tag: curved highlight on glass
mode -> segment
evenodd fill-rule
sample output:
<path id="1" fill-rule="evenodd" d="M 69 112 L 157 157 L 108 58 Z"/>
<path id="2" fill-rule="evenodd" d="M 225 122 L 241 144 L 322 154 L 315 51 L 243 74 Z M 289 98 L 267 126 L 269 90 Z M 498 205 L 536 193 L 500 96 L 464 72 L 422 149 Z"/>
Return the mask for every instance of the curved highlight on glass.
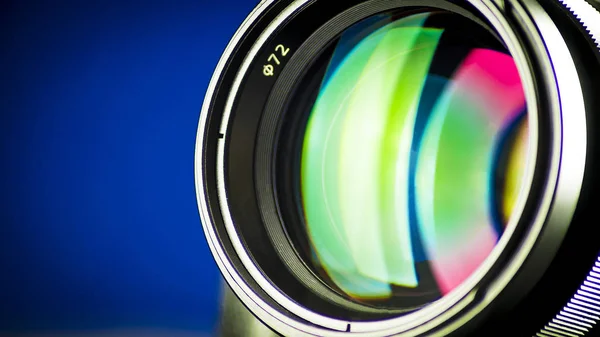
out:
<path id="1" fill-rule="evenodd" d="M 525 101 L 518 73 L 510 56 L 496 51 L 475 49 L 466 58 L 432 110 L 428 124 L 424 132 L 417 161 L 416 176 L 416 199 L 418 222 L 424 234 L 423 238 L 436 280 L 443 293 L 447 293 L 462 283 L 483 261 L 494 247 L 501 233 L 493 216 L 497 205 L 492 202 L 495 198 L 494 180 L 498 153 L 497 144 L 502 138 L 502 132 L 510 127 L 510 123 L 523 113 Z M 514 189 L 506 189 L 502 197 L 509 206 L 505 206 L 510 213 L 515 199 Z M 511 178 L 517 170 L 521 172 L 520 162 L 509 165 L 509 170 L 502 173 Z M 517 184 L 512 177 L 511 186 Z"/>
<path id="2" fill-rule="evenodd" d="M 329 63 L 305 130 L 300 164 L 302 205 L 314 264 L 340 291 L 357 300 L 379 300 L 431 291 L 423 286 L 433 284 L 440 296 L 450 292 L 474 272 L 487 257 L 499 239 L 520 193 L 528 150 L 528 134 L 524 93 L 514 61 L 508 53 L 456 40 L 445 18 L 454 14 L 436 12 L 415 14 L 396 19 L 389 15 L 377 16 L 357 24 L 340 37 Z"/>

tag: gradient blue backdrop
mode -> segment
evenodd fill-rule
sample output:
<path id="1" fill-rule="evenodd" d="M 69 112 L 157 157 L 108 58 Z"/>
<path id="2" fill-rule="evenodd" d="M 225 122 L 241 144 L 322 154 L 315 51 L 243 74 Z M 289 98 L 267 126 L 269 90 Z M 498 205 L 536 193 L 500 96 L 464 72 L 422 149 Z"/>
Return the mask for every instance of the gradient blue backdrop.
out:
<path id="1" fill-rule="evenodd" d="M 193 159 L 197 122 L 204 93 L 215 65 L 232 34 L 257 1 L 253 0 L 206 1 L 198 0 L 133 1 L 129 0 L 91 1 L 14 1 L 1 1 L 0 90 L 0 336 L 13 336 L 21 333 L 70 332 L 86 333 L 117 331 L 143 332 L 162 331 L 166 337 L 185 330 L 191 337 L 212 335 L 218 318 L 219 276 L 203 236 L 195 201 Z"/>

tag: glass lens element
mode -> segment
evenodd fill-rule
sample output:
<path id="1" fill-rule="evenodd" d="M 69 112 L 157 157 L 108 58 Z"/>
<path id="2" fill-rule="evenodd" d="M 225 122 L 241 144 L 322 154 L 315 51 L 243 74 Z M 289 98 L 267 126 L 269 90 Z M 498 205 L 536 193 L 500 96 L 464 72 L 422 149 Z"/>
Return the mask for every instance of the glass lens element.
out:
<path id="1" fill-rule="evenodd" d="M 475 271 L 488 256 L 502 235 L 520 192 L 528 154 L 528 133 L 525 96 L 514 61 L 491 32 L 465 18 L 446 12 L 427 12 L 401 16 L 381 15 L 370 18 L 348 29 L 336 43 L 303 134 L 300 164 L 300 187 L 302 208 L 314 266 L 335 289 L 358 301 L 385 300 L 395 297 L 407 297 L 434 292 L 442 296 L 453 290 Z"/>

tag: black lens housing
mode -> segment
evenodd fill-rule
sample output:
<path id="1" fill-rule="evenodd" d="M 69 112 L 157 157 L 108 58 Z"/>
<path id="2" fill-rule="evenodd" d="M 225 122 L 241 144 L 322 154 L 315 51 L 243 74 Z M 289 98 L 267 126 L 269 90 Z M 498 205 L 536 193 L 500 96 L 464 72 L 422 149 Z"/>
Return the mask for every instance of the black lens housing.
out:
<path id="1" fill-rule="evenodd" d="M 213 87 L 207 96 L 199 131 L 196 162 L 197 190 L 203 223 L 213 253 L 228 283 L 254 314 L 284 335 L 292 331 L 317 335 L 305 329 L 354 332 L 353 322 L 377 322 L 407 314 L 402 310 L 387 309 L 353 303 L 323 283 L 294 247 L 302 244 L 293 242 L 282 223 L 281 209 L 291 206 L 277 196 L 277 178 L 272 170 L 277 164 L 278 135 L 290 120 L 282 118 L 297 80 L 314 64 L 314 60 L 337 34 L 363 18 L 389 10 L 418 11 L 436 8 L 457 13 L 494 31 L 489 20 L 472 2 L 423 1 L 360 0 L 338 1 L 316 0 L 304 2 L 272 30 L 272 25 L 295 1 L 280 1 L 263 4 L 260 13 L 242 27 L 240 36 L 232 42 L 213 81 Z M 599 229 L 594 227 L 594 211 L 600 168 L 595 130 L 600 130 L 599 120 L 600 104 L 596 89 L 600 86 L 600 53 L 582 23 L 563 5 L 553 0 L 539 1 L 538 6 L 562 34 L 576 68 L 585 105 L 586 131 L 585 170 L 575 212 L 562 239 L 554 242 L 556 253 L 536 242 L 537 251 L 522 265 L 537 265 L 536 256 L 546 256 L 548 261 L 539 264 L 539 269 L 522 267 L 488 305 L 468 319 L 453 317 L 428 331 L 460 336 L 533 336 L 549 322 L 575 294 L 596 262 L 600 250 Z M 531 71 L 539 113 L 537 161 L 530 194 L 519 224 L 498 260 L 478 285 L 481 290 L 493 285 L 524 242 L 531 229 L 529 222 L 537 216 L 548 185 L 548 174 L 553 164 L 553 144 L 559 130 L 545 114 L 553 108 L 553 77 L 535 55 L 549 53 L 529 38 L 533 33 L 512 14 L 523 10 L 535 26 L 535 18 L 521 2 L 502 1 L 502 11 L 513 26 Z M 325 327 L 320 320 L 302 316 L 265 291 L 264 282 L 256 279 L 248 269 L 248 263 L 252 263 L 271 285 L 300 307 L 348 324 L 334 324 L 339 328 Z M 265 76 L 265 64 L 279 45 L 291 50 L 273 70 L 273 76 Z M 230 237 L 233 229 L 251 259 L 241 257 Z M 460 312 L 487 300 L 488 291 L 477 291 L 473 301 L 465 305 Z M 263 36 L 268 36 L 250 60 L 248 55 Z M 405 335 L 421 336 L 416 327 Z M 230 225 L 223 212 L 225 207 L 231 218 Z M 218 182 L 221 173 L 226 182 Z M 220 163 L 219 152 L 224 154 Z M 245 64 L 249 67 L 240 73 Z"/>

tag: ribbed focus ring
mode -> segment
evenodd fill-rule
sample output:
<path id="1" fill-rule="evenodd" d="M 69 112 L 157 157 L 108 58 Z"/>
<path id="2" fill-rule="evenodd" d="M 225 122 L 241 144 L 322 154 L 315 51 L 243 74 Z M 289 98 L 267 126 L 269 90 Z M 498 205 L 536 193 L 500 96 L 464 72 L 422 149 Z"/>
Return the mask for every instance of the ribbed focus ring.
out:
<path id="1" fill-rule="evenodd" d="M 559 0 L 574 16 L 575 18 L 579 20 L 582 25 L 586 30 L 593 40 L 597 48 L 600 50 L 600 12 L 587 1 L 585 0 Z"/>
<path id="2" fill-rule="evenodd" d="M 600 320 L 600 256 L 598 258 L 585 280 L 567 304 L 548 324 L 535 335 L 537 337 L 572 337 L 585 336 Z"/>
<path id="3" fill-rule="evenodd" d="M 534 337 L 571 337 L 588 336 L 591 330 L 597 325 L 600 320 L 600 255 L 585 279 L 576 292 L 558 314 L 549 321 Z M 558 0 L 562 5 L 571 12 L 574 18 L 578 20 L 587 32 L 593 41 L 597 49 L 600 51 L 600 12 L 586 0 Z"/>

